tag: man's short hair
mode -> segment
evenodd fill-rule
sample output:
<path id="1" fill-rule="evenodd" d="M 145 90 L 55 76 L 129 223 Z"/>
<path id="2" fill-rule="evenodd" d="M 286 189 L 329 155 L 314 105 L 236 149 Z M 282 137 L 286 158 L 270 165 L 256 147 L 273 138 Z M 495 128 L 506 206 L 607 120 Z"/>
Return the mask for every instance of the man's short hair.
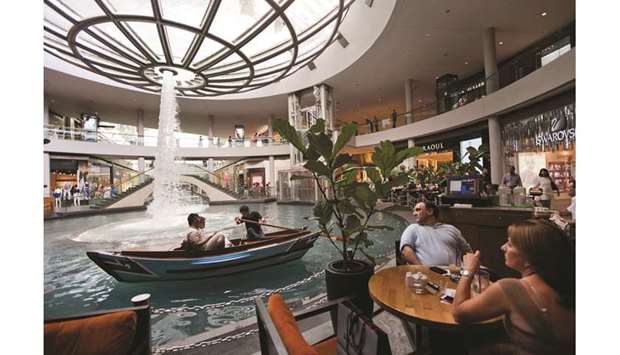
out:
<path id="1" fill-rule="evenodd" d="M 242 213 L 249 213 L 249 207 L 246 205 L 242 205 L 239 210 Z"/>
<path id="2" fill-rule="evenodd" d="M 189 226 L 191 226 L 201 217 L 196 213 L 190 213 L 187 218 L 187 219 Z"/>
<path id="3" fill-rule="evenodd" d="M 437 205 L 433 202 L 431 201 L 425 200 L 420 202 L 424 203 L 426 209 L 430 211 L 433 216 L 437 218 L 439 215 L 439 209 Z"/>

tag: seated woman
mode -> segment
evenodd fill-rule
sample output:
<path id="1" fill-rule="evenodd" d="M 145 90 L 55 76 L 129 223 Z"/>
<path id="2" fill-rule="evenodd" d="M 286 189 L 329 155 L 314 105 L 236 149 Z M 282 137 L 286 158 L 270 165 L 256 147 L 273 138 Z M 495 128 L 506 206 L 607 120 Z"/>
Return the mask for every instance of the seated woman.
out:
<path id="1" fill-rule="evenodd" d="M 544 220 L 529 220 L 515 223 L 508 227 L 508 240 L 501 248 L 505 255 L 505 265 L 522 273 L 520 279 L 508 278 L 497 281 L 478 296 L 470 298 L 472 276 L 478 271 L 480 264 L 480 252 L 465 255 L 463 276 L 458 284 L 452 311 L 456 322 L 469 323 L 487 320 L 504 314 L 504 326 L 507 334 L 519 354 L 575 354 L 575 256 L 574 249 L 566 235 L 551 222 Z"/>

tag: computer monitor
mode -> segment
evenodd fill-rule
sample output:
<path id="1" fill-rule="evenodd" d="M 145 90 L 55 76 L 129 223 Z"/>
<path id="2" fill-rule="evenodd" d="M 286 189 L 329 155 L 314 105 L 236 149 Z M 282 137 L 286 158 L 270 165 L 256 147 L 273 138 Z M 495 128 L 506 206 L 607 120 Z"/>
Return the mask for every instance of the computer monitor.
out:
<path id="1" fill-rule="evenodd" d="M 463 177 L 448 177 L 448 195 L 457 196 L 478 196 L 480 192 L 479 183 L 479 179 L 475 177 L 470 177 L 467 176 Z"/>

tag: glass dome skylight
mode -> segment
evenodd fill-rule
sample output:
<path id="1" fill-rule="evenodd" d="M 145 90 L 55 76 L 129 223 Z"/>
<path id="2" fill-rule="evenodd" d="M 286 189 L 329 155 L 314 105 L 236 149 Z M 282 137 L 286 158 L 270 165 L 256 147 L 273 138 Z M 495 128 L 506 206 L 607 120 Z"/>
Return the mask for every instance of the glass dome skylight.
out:
<path id="1" fill-rule="evenodd" d="M 44 27 L 44 51 L 51 55 L 116 81 L 150 91 L 159 92 L 164 70 L 172 72 L 177 82 L 176 88 L 179 95 L 190 96 L 214 96 L 248 91 L 273 83 L 295 72 L 316 58 L 335 39 L 347 9 L 354 0 L 90 0 L 45 0 Z"/>

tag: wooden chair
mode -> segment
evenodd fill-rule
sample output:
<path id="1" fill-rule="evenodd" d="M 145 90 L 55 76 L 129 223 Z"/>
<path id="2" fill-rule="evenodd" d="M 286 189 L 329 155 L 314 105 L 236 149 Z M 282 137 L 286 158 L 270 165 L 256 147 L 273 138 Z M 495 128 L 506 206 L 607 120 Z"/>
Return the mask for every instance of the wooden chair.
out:
<path id="1" fill-rule="evenodd" d="M 328 312 L 333 311 L 337 312 L 339 304 L 350 299 L 346 297 L 331 301 L 320 307 L 300 312 L 295 315 L 292 314 L 282 298 L 279 294 L 273 294 L 268 301 L 267 306 L 260 297 L 255 298 L 257 320 L 259 332 L 260 349 L 262 355 L 295 355 L 299 354 L 308 355 L 335 355 L 337 351 L 337 337 L 334 335 L 316 344 L 312 345 L 308 344 L 303 337 L 297 325 L 297 321 L 310 318 Z M 392 352 L 379 354 L 382 355 L 390 355 Z"/>
<path id="2" fill-rule="evenodd" d="M 142 294 L 132 298 L 133 307 L 91 312 L 59 318 L 44 320 L 44 354 L 48 355 L 79 354 L 90 354 L 147 355 L 151 355 L 150 332 L 150 294 Z"/>

